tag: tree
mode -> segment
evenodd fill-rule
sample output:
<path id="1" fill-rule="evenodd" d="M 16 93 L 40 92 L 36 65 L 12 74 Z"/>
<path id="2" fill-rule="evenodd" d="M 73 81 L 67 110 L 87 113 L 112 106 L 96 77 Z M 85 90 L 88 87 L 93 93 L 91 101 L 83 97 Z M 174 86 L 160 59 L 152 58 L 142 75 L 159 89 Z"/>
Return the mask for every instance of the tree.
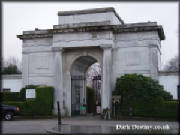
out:
<path id="1" fill-rule="evenodd" d="M 3 74 L 20 74 L 21 73 L 18 69 L 16 65 L 14 65 L 10 64 L 10 65 L 7 66 L 9 67 L 4 67 L 3 70 Z"/>
<path id="2" fill-rule="evenodd" d="M 179 58 L 180 57 L 176 56 L 170 60 L 165 66 L 164 70 L 167 71 L 178 71 L 179 69 Z"/>
<path id="3" fill-rule="evenodd" d="M 114 92 L 115 95 L 119 95 L 126 96 L 126 99 L 123 99 L 128 101 L 126 102 L 135 102 L 132 100 L 136 100 L 134 101 L 140 100 L 145 101 L 145 100 L 149 101 L 156 97 L 162 96 L 161 97 L 165 100 L 172 100 L 172 95 L 168 92 L 165 91 L 163 86 L 159 84 L 159 82 L 155 80 L 152 79 L 152 78 L 141 75 L 133 74 L 125 74 L 125 75 L 119 78 L 117 78 L 115 91 Z"/>
<path id="4" fill-rule="evenodd" d="M 90 113 L 94 113 L 95 111 L 95 100 L 96 102 L 95 97 L 95 90 L 92 88 L 87 86 L 87 112 Z"/>
<path id="5" fill-rule="evenodd" d="M 86 76 L 87 80 L 87 85 L 92 87 L 92 81 L 94 76 L 102 75 L 101 74 L 101 68 L 99 63 L 95 63 L 88 68 Z"/>
<path id="6" fill-rule="evenodd" d="M 141 75 L 135 74 L 124 74 L 126 75 L 119 77 L 121 78 L 117 78 L 115 90 L 113 93 L 113 95 L 120 95 L 121 97 L 121 104 L 120 106 L 125 110 L 130 108 L 131 107 L 135 108 L 138 114 L 142 113 L 147 114 L 147 113 L 152 111 L 155 107 L 160 107 L 163 105 L 164 101 L 167 101 L 172 100 L 173 96 L 168 92 L 165 91 L 163 86 L 159 84 L 159 82 L 155 80 L 152 79 L 152 78 Z"/>
<path id="7" fill-rule="evenodd" d="M 11 57 L 3 61 L 2 75 L 3 74 L 20 74 L 21 72 L 21 62 L 15 57 Z"/>

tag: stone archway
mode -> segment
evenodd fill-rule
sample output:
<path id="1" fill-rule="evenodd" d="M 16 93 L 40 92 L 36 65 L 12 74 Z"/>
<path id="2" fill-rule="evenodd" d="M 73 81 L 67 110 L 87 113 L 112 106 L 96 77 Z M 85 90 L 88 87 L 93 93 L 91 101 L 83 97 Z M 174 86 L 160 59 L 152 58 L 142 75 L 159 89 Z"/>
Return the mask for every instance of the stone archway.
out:
<path id="1" fill-rule="evenodd" d="M 54 103 L 55 103 L 60 100 L 60 104 L 62 109 L 62 114 L 68 115 L 71 116 L 72 109 L 71 98 L 71 86 L 72 86 L 71 82 L 71 70 L 74 62 L 78 59 L 82 59 L 89 56 L 89 59 L 84 60 L 85 62 L 86 60 L 93 61 L 88 63 L 84 68 L 85 68 L 89 67 L 87 65 L 90 65 L 97 61 L 99 62 L 102 68 L 102 79 L 101 100 L 101 111 L 102 113 L 103 109 L 110 108 L 111 106 L 112 86 L 112 46 L 110 45 L 102 45 L 104 46 L 91 47 L 71 48 L 61 48 L 55 47 L 53 48 L 55 52 L 55 69 L 56 73 L 55 82 L 55 90 L 56 88 L 55 95 L 55 99 Z M 56 109 L 56 104 L 54 104 L 54 108 Z M 90 57 L 91 57 L 97 60 L 90 59 Z M 82 71 L 78 73 L 82 74 Z M 82 61 L 84 61 L 83 60 L 79 60 Z M 76 73 L 74 72 L 72 72 L 72 73 Z"/>
<path id="2" fill-rule="evenodd" d="M 73 106 L 72 105 L 72 94 L 73 96 L 72 89 L 72 85 L 74 85 L 72 81 L 72 79 L 78 79 L 83 81 L 85 77 L 85 73 L 90 66 L 96 62 L 97 62 L 101 65 L 101 69 L 103 72 L 103 49 L 99 47 L 85 47 L 83 48 L 74 48 L 70 49 L 66 48 L 62 53 L 62 70 L 63 86 L 63 90 L 64 96 L 63 96 L 65 103 L 65 105 L 68 111 L 68 115 L 71 115 L 72 110 Z M 84 83 L 80 82 L 78 82 L 82 85 Z M 83 102 L 83 98 L 81 98 L 81 102 Z M 61 101 L 62 103 L 64 102 L 62 101 Z M 62 93 L 61 95 L 63 95 Z"/>
<path id="3" fill-rule="evenodd" d="M 129 73 L 134 73 L 141 74 L 152 77 L 153 79 L 157 79 L 158 75 L 158 69 L 160 54 L 160 47 L 161 49 L 160 41 L 165 39 L 165 37 L 162 26 L 157 24 L 156 22 L 138 23 L 131 24 L 125 23 L 116 12 L 114 8 L 103 8 L 101 9 L 89 9 L 81 11 L 67 11 L 58 13 L 59 22 L 58 25 L 54 25 L 52 29 L 43 29 L 45 30 L 36 29 L 33 31 L 23 31 L 23 35 L 18 35 L 18 38 L 23 39 L 23 57 L 22 61 L 23 73 L 23 86 L 32 84 L 37 85 L 49 85 L 54 87 L 54 109 L 57 114 L 57 106 L 56 102 L 60 101 L 62 115 L 63 114 L 71 115 L 71 68 L 74 61 L 82 56 L 92 56 L 100 63 L 102 71 L 102 79 L 103 83 L 102 86 L 101 111 L 106 108 L 111 108 L 111 101 L 112 91 L 115 86 L 116 78 Z"/>

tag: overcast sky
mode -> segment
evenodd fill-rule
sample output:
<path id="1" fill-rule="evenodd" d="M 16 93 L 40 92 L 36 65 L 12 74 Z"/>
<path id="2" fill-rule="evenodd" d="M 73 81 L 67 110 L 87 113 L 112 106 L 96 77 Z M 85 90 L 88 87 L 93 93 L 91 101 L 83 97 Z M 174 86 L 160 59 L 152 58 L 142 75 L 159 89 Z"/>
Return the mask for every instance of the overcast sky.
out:
<path id="1" fill-rule="evenodd" d="M 125 23 L 132 23 L 152 21 L 156 21 L 160 25 L 162 25 L 165 33 L 166 38 L 167 39 L 161 42 L 162 47 L 161 49 L 162 53 L 161 58 L 161 65 L 163 66 L 165 63 L 176 55 L 178 55 L 178 32 L 179 34 L 178 25 L 178 2 L 73 2 L 38 2 L 8 2 L 4 2 L 2 10 L 3 10 L 2 16 L 3 18 L 3 31 L 2 35 L 3 43 L 3 57 L 6 59 L 12 56 L 14 56 L 21 60 L 22 58 L 22 41 L 17 38 L 16 35 L 22 34 L 22 31 L 33 30 L 36 28 L 43 29 L 51 29 L 53 26 L 58 24 L 58 19 L 57 12 L 60 11 L 76 10 L 92 8 L 114 7 L 119 16 L 123 19 Z"/>

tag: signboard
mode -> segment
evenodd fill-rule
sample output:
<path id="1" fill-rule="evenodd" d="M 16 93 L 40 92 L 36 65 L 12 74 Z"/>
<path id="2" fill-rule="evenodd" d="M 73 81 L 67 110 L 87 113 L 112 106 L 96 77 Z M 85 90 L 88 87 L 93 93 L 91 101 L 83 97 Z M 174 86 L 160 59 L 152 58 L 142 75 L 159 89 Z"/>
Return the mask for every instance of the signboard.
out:
<path id="1" fill-rule="evenodd" d="M 29 98 L 35 98 L 35 89 L 26 89 L 26 99 Z"/>
<path id="2" fill-rule="evenodd" d="M 80 109 L 80 111 L 85 111 L 87 109 L 85 107 L 81 106 Z"/>

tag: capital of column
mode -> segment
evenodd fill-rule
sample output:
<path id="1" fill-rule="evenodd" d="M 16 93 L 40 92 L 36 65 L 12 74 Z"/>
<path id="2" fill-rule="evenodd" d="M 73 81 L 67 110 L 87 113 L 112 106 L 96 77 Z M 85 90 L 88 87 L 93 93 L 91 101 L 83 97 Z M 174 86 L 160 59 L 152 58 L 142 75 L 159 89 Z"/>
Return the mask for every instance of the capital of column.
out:
<path id="1" fill-rule="evenodd" d="M 158 45 L 156 44 L 149 44 L 149 48 L 158 47 Z"/>
<path id="2" fill-rule="evenodd" d="M 22 54 L 28 54 L 30 53 L 26 51 L 22 51 Z"/>
<path id="3" fill-rule="evenodd" d="M 55 52 L 62 52 L 63 50 L 63 48 L 59 47 L 52 47 L 52 51 Z"/>
<path id="4" fill-rule="evenodd" d="M 111 49 L 112 48 L 112 44 L 103 44 L 99 46 L 103 49 Z"/>

